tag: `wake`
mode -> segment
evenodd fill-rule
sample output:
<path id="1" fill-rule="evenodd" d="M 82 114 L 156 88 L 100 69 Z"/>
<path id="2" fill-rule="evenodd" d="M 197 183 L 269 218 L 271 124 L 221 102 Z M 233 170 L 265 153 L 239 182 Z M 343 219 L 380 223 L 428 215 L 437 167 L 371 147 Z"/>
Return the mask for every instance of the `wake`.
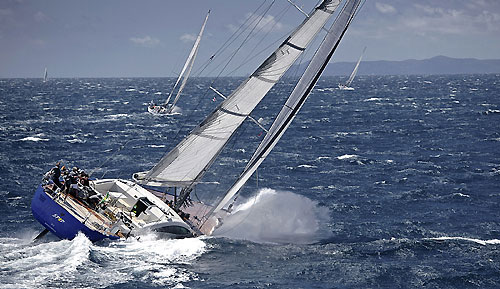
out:
<path id="1" fill-rule="evenodd" d="M 222 225 L 214 231 L 213 235 L 227 237 L 233 239 L 247 240 L 259 243 L 283 243 L 306 244 L 314 243 L 326 238 L 331 235 L 326 226 L 329 220 L 329 210 L 325 207 L 321 207 L 314 201 L 300 195 L 289 192 L 278 191 L 268 188 L 260 190 L 257 195 L 236 206 L 231 214 L 225 218 Z"/>

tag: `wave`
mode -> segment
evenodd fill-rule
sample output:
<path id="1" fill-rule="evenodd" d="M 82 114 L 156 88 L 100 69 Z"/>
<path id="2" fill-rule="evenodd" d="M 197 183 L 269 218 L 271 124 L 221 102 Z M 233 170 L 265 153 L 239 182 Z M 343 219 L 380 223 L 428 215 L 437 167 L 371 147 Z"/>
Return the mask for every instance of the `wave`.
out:
<path id="1" fill-rule="evenodd" d="M 500 244 L 500 240 L 498 239 L 484 240 L 471 238 L 461 237 L 436 237 L 434 238 L 427 238 L 427 240 L 440 241 L 450 241 L 448 240 L 455 241 L 462 241 L 473 242 L 482 245 L 495 245 Z"/>
<path id="2" fill-rule="evenodd" d="M 19 140 L 22 141 L 31 141 L 35 142 L 44 141 L 49 141 L 49 139 L 37 137 L 35 137 L 29 136 L 31 137 L 26 137 Z"/>
<path id="3" fill-rule="evenodd" d="M 72 143 L 84 143 L 87 141 L 76 138 L 71 139 L 67 140 L 67 142 Z"/>
<path id="4" fill-rule="evenodd" d="M 346 159 L 350 159 L 358 157 L 357 155 L 345 154 L 346 155 L 338 156 L 337 159 L 342 160 Z"/>
<path id="5" fill-rule="evenodd" d="M 146 235 L 138 239 L 131 238 L 127 240 L 93 243 L 81 233 L 72 240 L 63 240 L 41 243 L 30 243 L 31 237 L 24 240 L 13 238 L 0 238 L 0 272 L 8 274 L 9 278 L 0 284 L 0 288 L 88 288 L 90 283 L 92 288 L 99 288 L 122 284 L 137 278 L 156 285 L 172 287 L 177 286 L 183 287 L 182 283 L 196 279 L 196 274 L 186 270 L 184 264 L 188 264 L 206 251 L 206 245 L 203 239 L 196 238 L 177 240 L 160 239 L 154 234 Z"/>
<path id="6" fill-rule="evenodd" d="M 317 242 L 328 237 L 331 233 L 326 230 L 326 224 L 329 223 L 329 210 L 325 207 L 319 206 L 317 202 L 300 195 L 291 192 L 279 191 L 267 188 L 263 188 L 255 196 L 237 205 L 234 210 L 229 216 L 225 218 L 222 225 L 214 231 L 214 236 L 219 236 L 242 240 L 247 240 L 259 243 L 282 243 L 309 244 Z"/>

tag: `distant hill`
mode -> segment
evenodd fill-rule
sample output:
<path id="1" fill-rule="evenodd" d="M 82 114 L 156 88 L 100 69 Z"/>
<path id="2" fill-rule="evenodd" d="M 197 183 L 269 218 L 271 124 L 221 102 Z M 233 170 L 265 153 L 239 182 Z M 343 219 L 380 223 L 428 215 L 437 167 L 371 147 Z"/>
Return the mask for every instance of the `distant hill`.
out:
<path id="1" fill-rule="evenodd" d="M 419 60 L 412 59 L 401 61 L 362 61 L 358 71 L 358 75 L 409 75 L 416 74 L 420 75 L 437 74 L 472 74 L 495 73 L 500 73 L 500 59 L 488 60 L 482 60 L 471 58 L 460 59 L 443 56 L 437 56 L 429 59 Z M 328 64 L 323 75 L 327 76 L 342 75 L 349 75 L 355 66 L 355 62 L 334 62 Z M 300 69 L 305 69 L 307 63 L 300 65 Z M 294 71 L 293 67 L 289 71 Z"/>

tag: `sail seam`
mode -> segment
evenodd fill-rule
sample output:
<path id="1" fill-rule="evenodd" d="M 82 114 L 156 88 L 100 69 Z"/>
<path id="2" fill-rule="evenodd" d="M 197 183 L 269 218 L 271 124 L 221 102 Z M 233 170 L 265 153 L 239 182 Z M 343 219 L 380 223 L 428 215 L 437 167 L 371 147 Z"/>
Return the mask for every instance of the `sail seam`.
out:
<path id="1" fill-rule="evenodd" d="M 272 83 L 276 83 L 277 81 L 265 78 L 261 76 L 253 76 L 260 80 L 265 82 Z"/>
<path id="2" fill-rule="evenodd" d="M 200 133 L 196 132 L 193 132 L 193 134 L 197 135 L 197 136 L 209 139 L 218 140 L 224 140 L 227 138 L 223 137 L 218 137 L 210 135 Z"/>
<path id="3" fill-rule="evenodd" d="M 306 48 L 301 47 L 296 45 L 292 43 L 287 41 L 286 44 L 290 46 L 290 47 L 300 51 L 304 51 Z"/>
<path id="4" fill-rule="evenodd" d="M 220 112 L 221 111 L 235 116 L 246 117 L 250 114 L 243 114 L 228 110 L 224 108 L 220 108 Z"/>

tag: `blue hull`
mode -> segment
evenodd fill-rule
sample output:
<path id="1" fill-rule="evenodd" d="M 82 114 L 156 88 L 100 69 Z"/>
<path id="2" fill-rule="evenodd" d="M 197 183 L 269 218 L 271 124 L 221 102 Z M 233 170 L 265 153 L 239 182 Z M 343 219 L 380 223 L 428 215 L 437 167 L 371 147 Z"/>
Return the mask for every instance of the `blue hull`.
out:
<path id="1" fill-rule="evenodd" d="M 45 193 L 41 185 L 39 185 L 32 200 L 31 207 L 33 216 L 46 228 L 61 239 L 72 239 L 80 232 L 84 233 L 92 242 L 106 239 L 120 239 L 116 236 L 106 235 L 94 230 L 90 229 L 82 223 Z"/>

